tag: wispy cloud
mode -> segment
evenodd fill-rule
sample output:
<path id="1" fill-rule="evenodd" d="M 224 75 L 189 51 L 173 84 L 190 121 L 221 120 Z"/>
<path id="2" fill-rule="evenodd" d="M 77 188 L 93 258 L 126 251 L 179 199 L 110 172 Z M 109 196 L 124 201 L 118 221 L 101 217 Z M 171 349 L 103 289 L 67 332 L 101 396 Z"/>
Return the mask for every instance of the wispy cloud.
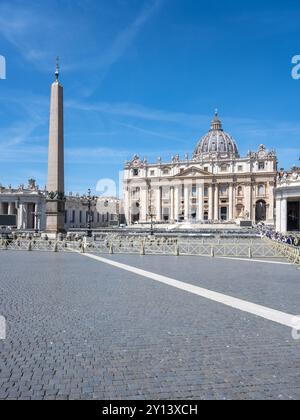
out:
<path id="1" fill-rule="evenodd" d="M 201 129 L 204 125 L 204 130 L 208 129 L 214 113 L 208 114 L 195 114 L 183 112 L 172 112 L 160 109 L 151 108 L 138 104 L 126 103 L 104 103 L 106 102 L 94 103 L 74 100 L 66 102 L 66 107 L 70 109 L 86 112 L 91 112 L 123 117 L 130 119 L 149 121 L 161 123 L 168 123 Z M 256 136 L 270 135 L 276 133 L 292 133 L 300 135 L 300 124 L 286 121 L 236 117 L 226 116 L 221 116 L 224 128 L 242 130 L 246 133 Z M 144 130 L 142 128 L 123 123 L 124 126 L 138 130 Z"/>
<path id="2" fill-rule="evenodd" d="M 149 135 L 152 137 L 174 141 L 178 142 L 182 142 L 181 143 L 185 141 L 183 138 L 179 138 L 171 135 L 165 134 L 162 131 L 160 132 L 150 130 L 135 126 L 136 125 L 122 123 L 118 122 L 115 122 L 116 124 L 134 131 L 136 131 L 143 134 Z"/>
<path id="3" fill-rule="evenodd" d="M 51 52 L 51 47 L 46 48 L 45 42 L 45 34 L 52 32 L 53 26 L 53 21 L 38 13 L 33 8 L 17 6 L 13 3 L 4 2 L 0 4 L 0 34 L 10 43 L 11 43 L 24 58 L 29 61 L 44 66 L 45 60 L 47 61 Z"/>
<path id="4" fill-rule="evenodd" d="M 139 12 L 121 31 L 119 25 L 105 42 L 101 39 L 96 39 L 100 35 L 92 27 L 89 22 L 84 19 L 83 14 L 72 20 L 68 15 L 64 15 L 60 9 L 46 5 L 42 8 L 35 2 L 29 1 L 23 4 L 13 1 L 0 2 L 0 33 L 21 55 L 27 61 L 34 64 L 41 71 L 49 71 L 56 56 L 62 55 L 63 71 L 78 71 L 84 69 L 90 71 L 92 76 L 97 70 L 97 81 L 93 82 L 99 85 L 111 67 L 122 58 L 145 25 L 155 14 L 165 0 L 148 0 L 144 2 Z M 90 87 L 86 84 L 85 88 L 90 94 L 96 86 Z M 81 44 L 81 33 L 83 38 L 85 37 L 91 41 Z M 89 4 L 79 3 L 83 11 Z M 65 32 L 66 21 L 68 21 L 68 33 Z"/>
<path id="5" fill-rule="evenodd" d="M 98 62 L 98 65 L 108 70 L 114 64 L 122 57 L 133 42 L 143 27 L 154 15 L 158 11 L 162 4 L 163 0 L 150 0 L 145 3 L 141 11 L 131 24 L 121 31 L 117 35 L 113 42 L 102 56 L 101 61 Z"/>
<path id="6" fill-rule="evenodd" d="M 22 121 L 14 123 L 13 125 L 9 127 L 4 129 L 0 129 L 0 150 L 2 151 L 11 147 L 18 146 L 25 143 L 39 126 L 41 120 L 37 119 L 34 121 Z"/>
<path id="7" fill-rule="evenodd" d="M 183 112 L 172 112 L 146 107 L 142 105 L 129 103 L 108 103 L 102 102 L 98 103 L 94 103 L 79 101 L 66 101 L 66 107 L 69 108 L 82 111 L 108 114 L 137 119 L 141 119 L 150 121 L 167 122 L 192 126 L 198 125 L 205 122 L 207 123 L 207 119 L 212 117 L 205 115 L 188 114 Z"/>
<path id="8" fill-rule="evenodd" d="M 95 59 L 89 58 L 88 62 L 81 60 L 77 65 L 77 69 L 93 69 L 97 76 L 93 75 L 90 79 L 89 82 L 85 81 L 84 85 L 80 85 L 79 89 L 83 97 L 88 97 L 92 95 L 96 89 L 100 86 L 112 67 L 119 61 L 120 61 L 132 45 L 145 25 L 148 23 L 158 10 L 162 7 L 164 0 L 147 0 L 142 7 L 141 10 L 131 23 L 117 33 L 113 39 L 103 51 L 97 53 Z"/>

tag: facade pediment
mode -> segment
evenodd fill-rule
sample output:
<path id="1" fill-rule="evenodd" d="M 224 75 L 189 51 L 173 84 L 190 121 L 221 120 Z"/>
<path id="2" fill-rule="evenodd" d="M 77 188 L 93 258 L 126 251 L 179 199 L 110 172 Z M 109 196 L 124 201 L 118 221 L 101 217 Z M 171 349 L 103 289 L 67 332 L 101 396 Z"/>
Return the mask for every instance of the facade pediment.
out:
<path id="1" fill-rule="evenodd" d="M 200 169 L 196 167 L 191 167 L 181 172 L 181 173 L 175 176 L 178 178 L 185 177 L 190 177 L 205 176 L 210 175 L 210 173 L 206 171 Z"/>

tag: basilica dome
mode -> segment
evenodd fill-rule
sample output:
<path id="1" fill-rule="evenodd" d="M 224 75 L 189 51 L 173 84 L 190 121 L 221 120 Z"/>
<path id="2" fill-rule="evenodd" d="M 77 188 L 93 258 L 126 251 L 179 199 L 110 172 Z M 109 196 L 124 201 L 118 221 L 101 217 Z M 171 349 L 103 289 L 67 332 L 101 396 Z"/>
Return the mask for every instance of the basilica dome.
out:
<path id="1" fill-rule="evenodd" d="M 237 146 L 233 138 L 229 134 L 225 133 L 222 127 L 222 124 L 216 111 L 211 127 L 210 131 L 198 143 L 194 153 L 194 159 L 219 158 L 238 158 L 239 154 Z"/>

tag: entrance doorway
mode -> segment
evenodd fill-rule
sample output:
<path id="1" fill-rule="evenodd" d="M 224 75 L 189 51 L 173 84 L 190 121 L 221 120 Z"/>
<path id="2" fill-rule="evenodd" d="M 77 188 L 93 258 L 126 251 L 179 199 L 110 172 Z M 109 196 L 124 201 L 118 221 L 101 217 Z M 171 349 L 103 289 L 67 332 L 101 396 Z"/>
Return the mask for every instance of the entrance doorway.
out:
<path id="1" fill-rule="evenodd" d="M 139 202 L 134 202 L 131 209 L 132 215 L 132 223 L 138 223 L 140 220 L 140 206 Z"/>
<path id="2" fill-rule="evenodd" d="M 287 219 L 287 227 L 288 231 L 299 231 L 299 211 L 300 203 L 298 202 L 288 202 Z"/>
<path id="3" fill-rule="evenodd" d="M 226 207 L 221 207 L 220 214 L 221 221 L 227 221 L 228 219 L 228 208 Z"/>
<path id="4" fill-rule="evenodd" d="M 264 222 L 266 221 L 267 213 L 267 209 L 266 202 L 263 200 L 261 200 L 256 203 L 256 222 Z"/>

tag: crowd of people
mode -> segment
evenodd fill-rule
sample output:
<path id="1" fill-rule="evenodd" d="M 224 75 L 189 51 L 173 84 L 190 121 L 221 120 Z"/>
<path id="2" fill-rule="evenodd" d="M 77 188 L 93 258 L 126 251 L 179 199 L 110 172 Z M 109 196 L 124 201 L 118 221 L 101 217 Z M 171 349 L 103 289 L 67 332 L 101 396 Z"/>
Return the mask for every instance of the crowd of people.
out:
<path id="1" fill-rule="evenodd" d="M 262 238 L 267 238 L 277 242 L 294 246 L 299 247 L 300 247 L 300 235 L 292 234 L 283 234 L 278 232 L 277 233 L 275 229 L 265 225 L 262 223 L 258 225 L 258 227 L 259 231 Z"/>

